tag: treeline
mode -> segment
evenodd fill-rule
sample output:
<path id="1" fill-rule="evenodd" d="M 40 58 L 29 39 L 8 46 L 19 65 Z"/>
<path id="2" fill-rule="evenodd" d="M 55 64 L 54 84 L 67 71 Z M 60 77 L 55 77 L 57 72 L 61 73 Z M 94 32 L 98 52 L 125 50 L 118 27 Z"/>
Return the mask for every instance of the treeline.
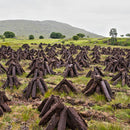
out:
<path id="1" fill-rule="evenodd" d="M 66 36 L 59 32 L 52 32 L 49 37 L 53 39 L 64 39 Z M 5 31 L 3 35 L 0 35 L 1 40 L 2 39 L 9 38 L 15 38 L 16 37 L 15 33 L 10 31 L 6 31 L 6 33 Z M 80 38 L 84 38 L 85 36 L 85 34 L 81 33 L 79 33 L 75 35 L 71 38 L 74 40 L 78 40 Z M 28 39 L 33 40 L 31 39 L 35 39 L 35 36 L 31 34 L 31 35 L 28 36 Z M 40 34 L 39 39 L 44 39 L 44 37 L 45 36 L 41 35 Z M 88 35 L 87 37 L 89 37 Z"/>

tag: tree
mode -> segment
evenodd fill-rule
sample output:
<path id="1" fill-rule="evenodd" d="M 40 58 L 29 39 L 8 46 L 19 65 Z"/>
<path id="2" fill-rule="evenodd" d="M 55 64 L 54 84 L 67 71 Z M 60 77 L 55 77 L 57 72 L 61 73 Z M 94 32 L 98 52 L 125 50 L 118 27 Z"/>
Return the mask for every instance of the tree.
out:
<path id="1" fill-rule="evenodd" d="M 114 28 L 112 28 L 109 33 L 111 37 L 112 36 L 114 38 L 118 37 L 117 36 L 117 30 Z"/>
<path id="2" fill-rule="evenodd" d="M 77 36 L 81 38 L 85 37 L 85 34 L 81 33 L 78 33 Z"/>
<path id="3" fill-rule="evenodd" d="M 50 38 L 56 39 L 60 39 L 65 38 L 65 35 L 60 34 L 62 33 L 57 32 L 53 32 L 50 34 Z"/>
<path id="4" fill-rule="evenodd" d="M 126 36 L 129 37 L 130 37 L 130 33 L 127 33 Z"/>
<path id="5" fill-rule="evenodd" d="M 72 37 L 74 41 L 75 40 L 78 40 L 80 38 L 76 35 Z"/>
<path id="6" fill-rule="evenodd" d="M 40 37 L 39 35 L 39 39 L 43 39 L 45 38 L 41 35 Z"/>
<path id="7" fill-rule="evenodd" d="M 109 33 L 109 34 L 111 37 L 110 41 L 109 39 L 110 44 L 115 45 L 117 44 L 117 37 L 116 39 L 117 35 L 117 30 L 114 28 L 112 28 Z"/>
<path id="8" fill-rule="evenodd" d="M 30 40 L 34 39 L 34 35 L 29 35 L 29 40 Z"/>
<path id="9" fill-rule="evenodd" d="M 53 32 L 50 34 L 50 38 L 52 38 L 56 39 L 57 37 L 55 32 Z"/>
<path id="10" fill-rule="evenodd" d="M 15 36 L 15 34 L 13 32 L 7 31 L 6 32 L 5 31 L 3 35 L 6 37 L 4 38 L 14 38 Z"/>
<path id="11" fill-rule="evenodd" d="M 122 37 L 124 37 L 124 35 L 119 35 Z"/>

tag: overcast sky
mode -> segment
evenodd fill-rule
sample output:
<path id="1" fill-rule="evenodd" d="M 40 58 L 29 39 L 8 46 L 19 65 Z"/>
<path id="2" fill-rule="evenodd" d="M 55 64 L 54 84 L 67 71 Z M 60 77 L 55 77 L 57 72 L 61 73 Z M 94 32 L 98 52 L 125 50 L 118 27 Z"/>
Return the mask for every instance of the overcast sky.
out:
<path id="1" fill-rule="evenodd" d="M 119 35 L 123 34 L 130 33 L 130 0 L 0 0 L 0 20 L 15 19 L 39 20 L 41 21 L 46 20 L 53 20 L 70 24 L 70 25 L 84 29 L 88 31 L 92 32 L 106 36 L 108 36 L 110 28 L 116 28 Z"/>

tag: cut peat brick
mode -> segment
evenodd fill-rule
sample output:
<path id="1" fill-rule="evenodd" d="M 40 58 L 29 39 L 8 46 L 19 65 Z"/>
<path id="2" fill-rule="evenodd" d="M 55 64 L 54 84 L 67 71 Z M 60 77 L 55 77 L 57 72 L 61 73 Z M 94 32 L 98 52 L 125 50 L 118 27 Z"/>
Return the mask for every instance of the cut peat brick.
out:
<path id="1" fill-rule="evenodd" d="M 130 77 L 127 72 L 128 71 L 125 71 L 124 69 L 122 70 L 110 80 L 113 81 L 113 85 L 115 85 L 119 82 L 121 81 L 122 88 L 124 85 L 128 85 L 126 86 L 130 87 Z"/>
<path id="2" fill-rule="evenodd" d="M 98 66 L 95 66 L 93 71 L 91 70 L 87 73 L 86 77 L 93 77 L 95 75 L 99 75 L 103 77 L 105 76 Z"/>
<path id="3" fill-rule="evenodd" d="M 100 75 L 95 75 L 88 83 L 85 89 L 81 91 L 87 96 L 91 95 L 95 92 L 97 92 L 99 94 L 104 94 L 106 98 L 107 101 L 111 101 L 113 97 L 112 89 L 110 87 L 109 83 L 105 80 L 102 79 Z"/>
<path id="4" fill-rule="evenodd" d="M 23 90 L 24 96 L 28 99 L 30 97 L 32 97 L 34 100 L 36 98 L 37 90 L 38 88 L 41 93 L 42 93 L 43 97 L 46 91 L 47 92 L 48 89 L 46 84 L 44 80 L 42 79 L 44 78 L 38 77 L 37 78 L 33 78 L 29 83 L 27 87 Z"/>
<path id="5" fill-rule="evenodd" d="M 76 89 L 71 82 L 66 79 L 64 79 L 53 89 L 56 91 L 60 92 L 64 92 L 68 94 L 70 93 L 68 92 L 72 92 L 77 93 L 77 90 Z"/>
<path id="6" fill-rule="evenodd" d="M 19 84 L 20 85 L 22 84 L 19 82 L 17 77 L 15 76 L 7 75 L 7 78 L 5 82 L 2 87 L 5 89 L 5 88 L 10 87 L 10 89 L 13 89 L 13 86 L 16 86 L 18 89 Z"/>
<path id="7" fill-rule="evenodd" d="M 64 77 L 77 77 L 78 75 L 77 69 L 75 64 L 68 64 L 66 67 L 65 71 L 64 72 Z"/>
<path id="8" fill-rule="evenodd" d="M 129 72 L 129 70 L 127 66 L 127 62 L 125 61 L 124 57 L 120 56 L 121 55 L 118 55 L 114 56 L 110 57 L 110 56 L 106 58 L 104 62 L 106 66 L 106 69 L 105 67 L 104 71 L 108 71 L 113 73 L 121 71 L 123 69 L 128 72 Z"/>
<path id="9" fill-rule="evenodd" d="M 41 121 L 40 120 L 39 125 L 45 126 L 48 122 L 48 124 L 46 128 L 48 130 L 55 130 L 53 129 L 62 130 L 66 130 L 67 128 L 71 129 L 86 130 L 87 130 L 87 126 L 88 127 L 85 121 L 82 117 L 74 108 L 65 106 L 62 102 L 60 98 L 57 96 L 52 95 L 51 97 L 46 100 L 47 99 L 43 99 L 46 101 L 43 101 L 39 107 L 38 106 L 38 110 L 40 107 L 41 115 L 40 113 Z M 49 107 L 46 106 L 50 105 L 49 106 Z"/>
<path id="10" fill-rule="evenodd" d="M 21 66 L 21 65 L 17 63 L 17 65 L 15 62 L 11 62 L 7 71 L 8 76 L 9 75 L 13 75 L 13 76 L 17 75 L 21 75 L 25 72 Z"/>

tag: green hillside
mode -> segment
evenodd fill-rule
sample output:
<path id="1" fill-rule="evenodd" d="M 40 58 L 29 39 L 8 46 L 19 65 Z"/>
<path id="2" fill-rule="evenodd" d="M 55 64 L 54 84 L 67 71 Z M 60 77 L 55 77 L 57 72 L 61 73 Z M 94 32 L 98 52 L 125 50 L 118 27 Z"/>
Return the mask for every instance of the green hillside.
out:
<path id="1" fill-rule="evenodd" d="M 67 24 L 54 21 L 48 21 L 50 20 L 43 21 L 39 21 L 23 20 L 6 20 L 4 21 L 0 21 L 0 34 L 2 34 L 6 31 L 12 31 L 17 35 L 15 36 L 24 37 L 28 37 L 28 35 L 32 34 L 36 36 L 37 38 L 39 35 L 43 35 L 46 38 L 48 38 L 51 32 L 59 32 L 63 34 L 64 35 L 66 35 L 66 38 L 69 38 L 78 33 L 84 33 L 86 37 L 88 36 L 92 38 L 96 38 L 103 37 L 103 36 L 92 33 L 82 29 L 71 26 Z"/>

